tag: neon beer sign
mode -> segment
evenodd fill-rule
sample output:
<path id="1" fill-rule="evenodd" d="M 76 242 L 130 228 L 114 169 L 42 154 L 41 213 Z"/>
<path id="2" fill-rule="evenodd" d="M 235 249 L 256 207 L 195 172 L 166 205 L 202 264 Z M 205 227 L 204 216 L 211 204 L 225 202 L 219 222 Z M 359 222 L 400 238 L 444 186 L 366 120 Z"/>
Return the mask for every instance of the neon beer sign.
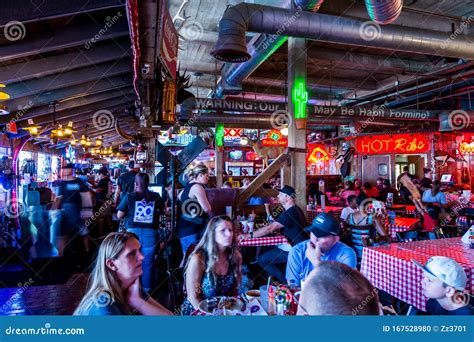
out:
<path id="1" fill-rule="evenodd" d="M 399 134 L 395 135 L 381 135 L 369 137 L 356 138 L 356 148 L 358 153 L 365 154 L 381 154 L 390 153 L 409 154 L 424 153 L 429 151 L 429 142 L 427 136 L 420 134 Z"/>

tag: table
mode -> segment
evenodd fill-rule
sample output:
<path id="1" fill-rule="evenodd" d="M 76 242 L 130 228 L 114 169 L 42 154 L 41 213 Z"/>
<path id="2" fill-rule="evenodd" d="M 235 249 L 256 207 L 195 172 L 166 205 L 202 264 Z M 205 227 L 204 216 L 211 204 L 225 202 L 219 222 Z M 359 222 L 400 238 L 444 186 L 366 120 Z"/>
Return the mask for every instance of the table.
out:
<path id="1" fill-rule="evenodd" d="M 239 242 L 239 246 L 244 247 L 270 246 L 284 244 L 288 244 L 288 240 L 282 235 L 278 235 L 276 236 L 268 236 L 264 237 L 252 238 L 242 240 Z"/>
<path id="2" fill-rule="evenodd" d="M 396 233 L 399 232 L 403 232 L 413 230 L 417 227 L 415 226 L 421 221 L 417 218 L 413 218 L 397 217 L 395 219 L 395 224 L 388 224 L 389 232 L 392 236 L 392 240 L 396 238 Z"/>
<path id="3" fill-rule="evenodd" d="M 344 207 L 331 206 L 327 206 L 326 205 L 324 213 L 325 212 L 327 213 L 332 212 L 336 218 L 339 218 L 342 212 L 343 208 Z M 319 214 L 323 212 L 321 208 L 322 207 L 318 207 L 314 209 L 307 209 L 307 217 L 309 222 L 313 222 L 311 221 Z"/>
<path id="4" fill-rule="evenodd" d="M 389 208 L 388 206 L 386 209 L 388 211 L 400 209 L 399 210 L 401 209 L 405 211 L 405 214 L 409 215 L 413 215 L 417 214 L 417 211 L 415 205 L 400 205 L 394 204 L 393 206 Z"/>
<path id="5" fill-rule="evenodd" d="M 467 289 L 474 294 L 474 250 L 463 244 L 460 238 L 448 238 L 450 239 L 429 240 L 399 243 L 394 243 L 387 245 L 376 247 L 364 247 L 361 263 L 361 271 L 375 287 L 386 292 L 395 297 L 421 310 L 425 310 L 425 304 L 428 299 L 422 293 L 421 283 L 423 276 L 422 270 L 415 266 L 411 261 L 413 259 L 423 264 L 432 256 L 444 256 L 449 257 L 457 261 L 464 269 L 468 278 L 468 282 Z"/>

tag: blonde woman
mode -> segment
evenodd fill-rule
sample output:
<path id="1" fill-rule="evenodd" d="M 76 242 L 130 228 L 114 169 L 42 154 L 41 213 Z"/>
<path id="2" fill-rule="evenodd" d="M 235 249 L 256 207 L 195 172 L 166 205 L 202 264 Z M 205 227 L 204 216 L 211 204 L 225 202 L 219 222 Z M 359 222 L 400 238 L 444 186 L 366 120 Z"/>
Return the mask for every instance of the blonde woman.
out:
<path id="1" fill-rule="evenodd" d="M 188 183 L 179 196 L 179 202 L 180 216 L 177 227 L 177 235 L 180 239 L 183 251 L 183 255 L 186 256 L 187 251 L 190 246 L 198 241 L 201 234 L 205 227 L 211 211 L 211 206 L 206 196 L 205 187 L 209 180 L 209 170 L 203 163 L 187 171 Z"/>
<path id="2" fill-rule="evenodd" d="M 198 308 L 199 303 L 205 299 L 218 296 L 236 296 L 241 283 L 242 275 L 241 267 L 242 263 L 242 257 L 238 249 L 232 222 L 229 217 L 223 215 L 214 217 L 210 220 L 203 236 L 196 248 L 190 257 L 185 269 L 185 284 L 187 297 L 182 306 L 181 315 L 189 315 Z"/>
<path id="3" fill-rule="evenodd" d="M 172 315 L 172 313 L 142 291 L 139 279 L 142 273 L 142 262 L 144 258 L 140 250 L 141 246 L 136 235 L 132 233 L 123 232 L 109 234 L 102 243 L 99 249 L 95 265 L 89 280 L 89 288 L 75 311 L 74 315 L 88 315 L 92 316 L 105 315 L 128 315 L 136 313 L 144 315 Z"/>

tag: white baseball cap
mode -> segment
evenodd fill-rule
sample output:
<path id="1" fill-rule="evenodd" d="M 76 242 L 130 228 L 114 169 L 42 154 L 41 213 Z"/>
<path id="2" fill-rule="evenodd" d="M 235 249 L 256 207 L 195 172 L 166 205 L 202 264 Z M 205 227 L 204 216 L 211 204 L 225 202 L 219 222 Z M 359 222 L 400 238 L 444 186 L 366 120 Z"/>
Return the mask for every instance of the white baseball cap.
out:
<path id="1" fill-rule="evenodd" d="M 464 290 L 466 286 L 467 282 L 467 277 L 463 268 L 454 260 L 450 258 L 442 256 L 433 256 L 428 260 L 424 266 L 416 260 L 412 260 L 412 262 L 426 272 L 442 281 L 446 284 L 453 287 L 458 290 Z"/>

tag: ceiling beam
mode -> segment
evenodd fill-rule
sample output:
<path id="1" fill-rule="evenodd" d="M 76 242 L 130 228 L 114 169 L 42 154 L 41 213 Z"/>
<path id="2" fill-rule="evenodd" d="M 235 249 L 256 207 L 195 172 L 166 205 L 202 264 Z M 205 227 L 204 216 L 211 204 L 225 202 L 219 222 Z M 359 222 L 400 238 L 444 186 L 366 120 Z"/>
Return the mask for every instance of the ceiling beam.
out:
<path id="1" fill-rule="evenodd" d="M 97 35 L 98 39 L 95 42 L 129 36 L 128 25 L 124 12 L 116 23 L 109 28 L 105 26 L 104 22 L 90 23 L 78 26 L 73 26 L 52 30 L 48 32 L 39 33 L 33 37 L 27 34 L 24 39 L 19 40 L 12 44 L 5 45 L 0 47 L 0 62 L 3 62 L 14 59 L 32 56 L 53 51 L 82 45 L 87 48 L 87 46 L 94 46 L 93 40 Z M 0 44 L 2 41 L 10 43 L 3 35 L 0 35 Z M 102 35 L 98 33 L 105 31 Z M 106 32 L 104 28 L 107 28 Z"/>
<path id="2" fill-rule="evenodd" d="M 8 92 L 11 100 L 26 96 L 30 96 L 47 92 L 52 90 L 66 88 L 96 80 L 96 81 L 110 78 L 114 76 L 133 72 L 131 61 L 129 58 L 121 60 L 103 63 L 71 71 L 22 82 L 15 83 L 8 86 Z"/>
<path id="3" fill-rule="evenodd" d="M 87 0 L 77 0 L 73 1 L 67 0 L 43 1 L 21 0 L 17 0 L 13 1 L 2 1 L 2 12 L 0 18 L 0 26 L 4 26 L 11 21 L 19 21 L 24 23 L 41 20 L 45 20 L 74 15 L 87 12 L 91 12 L 116 7 L 120 8 L 124 6 L 125 2 L 124 0 L 97 0 L 93 1 Z"/>
<path id="4" fill-rule="evenodd" d="M 12 100 L 7 101 L 3 103 L 9 108 L 11 112 L 19 107 L 24 108 L 25 106 L 34 107 L 48 104 L 54 101 L 61 101 L 72 98 L 76 98 L 98 93 L 99 92 L 115 90 L 121 94 L 126 94 L 120 89 L 126 86 L 132 85 L 132 76 L 127 74 L 124 75 L 111 77 L 106 79 L 92 81 L 66 88 L 59 89 L 31 96 L 27 96 Z"/>
<path id="5" fill-rule="evenodd" d="M 51 75 L 82 68 L 89 66 L 129 57 L 132 56 L 130 41 L 122 40 L 118 42 L 114 41 L 108 44 L 87 49 L 79 49 L 76 51 L 58 55 L 37 59 L 22 63 L 2 66 L 0 69 L 0 82 L 6 84 L 44 77 Z"/>
<path id="6" fill-rule="evenodd" d="M 73 110 L 77 109 L 82 106 L 91 105 L 98 102 L 120 97 L 125 97 L 120 94 L 127 94 L 132 97 L 133 93 L 133 89 L 130 85 L 119 89 L 119 92 L 115 89 L 110 91 L 106 91 L 86 96 L 82 96 L 77 98 L 62 102 L 55 108 L 57 112 L 68 110 Z M 11 119 L 15 119 L 15 121 L 19 121 L 24 120 L 42 115 L 49 114 L 53 113 L 53 107 L 48 104 L 42 106 L 34 107 L 30 109 L 25 108 L 24 111 L 14 112 L 8 117 Z"/>
<path id="7" fill-rule="evenodd" d="M 121 109 L 126 108 L 127 105 L 130 105 L 130 102 L 125 101 L 121 97 L 98 102 L 90 105 L 78 107 L 78 108 L 69 110 L 61 111 L 56 111 L 56 120 L 70 120 L 76 116 L 82 115 L 80 116 L 90 115 L 92 119 L 93 114 L 99 110 L 117 110 Z M 53 121 L 53 114 L 45 114 L 34 117 L 35 124 L 45 125 L 45 123 L 49 123 Z M 24 127 L 28 125 L 26 118 L 21 117 L 17 122 L 17 127 Z M 5 124 L 12 119 L 5 116 L 0 116 L 0 125 Z"/>

